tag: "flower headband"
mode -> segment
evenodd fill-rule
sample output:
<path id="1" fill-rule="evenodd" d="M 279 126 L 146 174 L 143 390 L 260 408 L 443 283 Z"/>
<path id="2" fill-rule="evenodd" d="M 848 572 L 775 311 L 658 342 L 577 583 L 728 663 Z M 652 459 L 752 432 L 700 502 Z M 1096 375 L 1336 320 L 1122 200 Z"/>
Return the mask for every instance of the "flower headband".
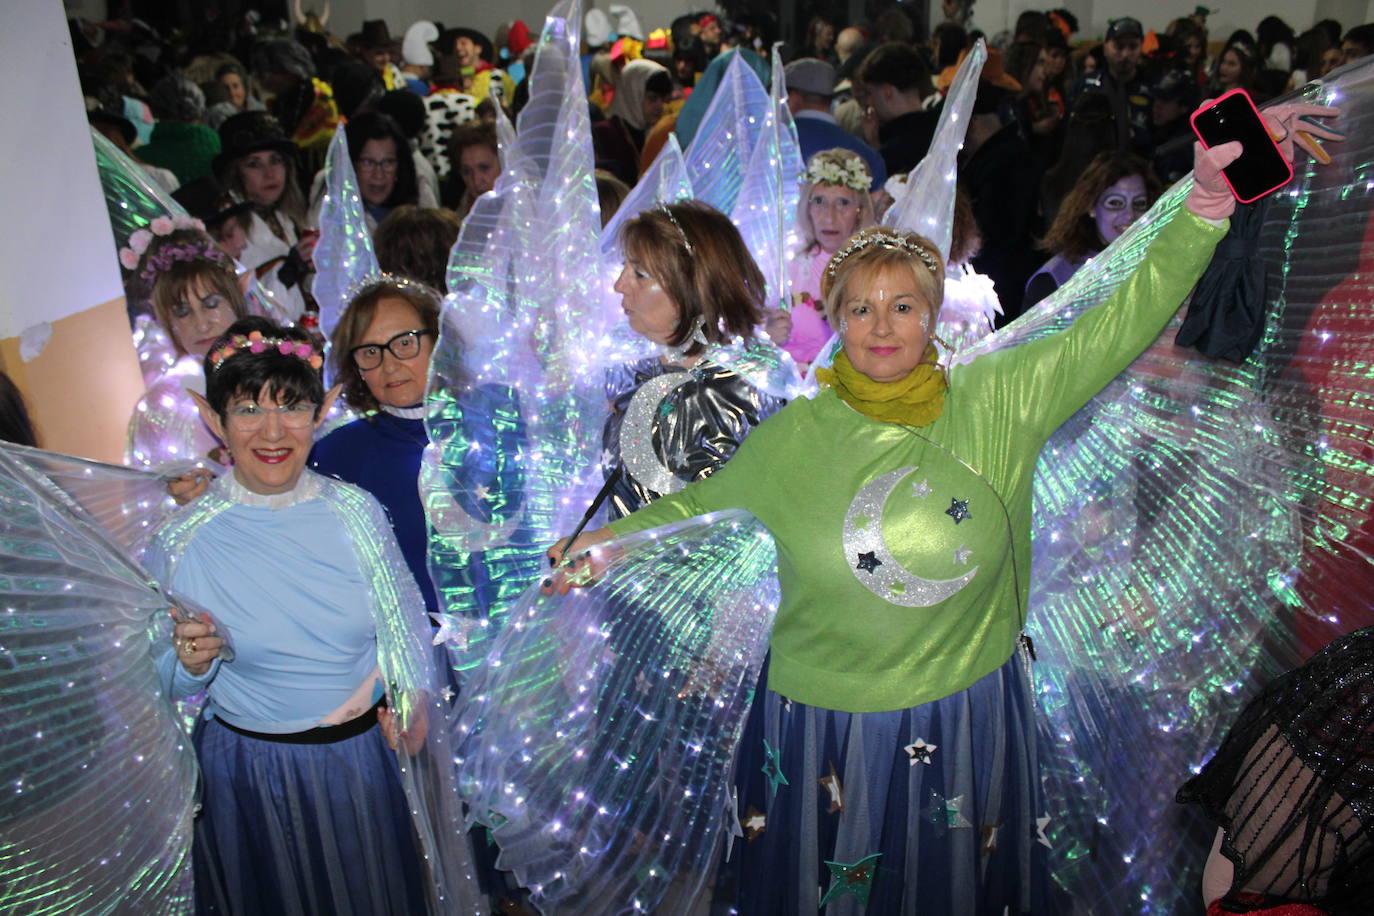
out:
<path id="1" fill-rule="evenodd" d="M 127 246 L 121 247 L 118 254 L 121 265 L 131 271 L 138 270 L 139 278 L 149 282 L 178 262 L 206 260 L 231 270 L 228 259 L 209 239 L 199 239 L 175 245 L 161 245 L 149 255 L 149 248 L 155 239 L 166 237 L 179 230 L 191 230 L 206 231 L 203 222 L 185 215 L 163 216 L 152 220 L 148 227 L 137 230 L 130 235 Z"/>
<path id="2" fill-rule="evenodd" d="M 823 183 L 846 187 L 858 191 L 868 191 L 873 183 L 863 159 L 846 157 L 838 161 L 831 159 L 822 159 L 818 156 L 806 170 L 803 180 L 808 185 Z"/>
<path id="3" fill-rule="evenodd" d="M 867 248 L 880 247 L 906 252 L 919 258 L 938 280 L 944 278 L 938 258 L 925 246 L 909 239 L 889 229 L 875 228 L 863 230 L 852 237 L 847 244 L 836 252 L 829 261 L 826 270 L 828 277 L 833 280 L 840 265 L 849 257 Z"/>
<path id="4" fill-rule="evenodd" d="M 312 369 L 319 370 L 322 365 L 322 359 L 310 343 L 291 339 L 272 337 L 264 337 L 260 331 L 254 330 L 245 335 L 235 334 L 222 346 L 208 354 L 213 371 L 218 371 L 226 360 L 243 350 L 247 350 L 252 353 L 261 353 L 272 349 L 284 356 L 294 356 L 307 362 Z"/>

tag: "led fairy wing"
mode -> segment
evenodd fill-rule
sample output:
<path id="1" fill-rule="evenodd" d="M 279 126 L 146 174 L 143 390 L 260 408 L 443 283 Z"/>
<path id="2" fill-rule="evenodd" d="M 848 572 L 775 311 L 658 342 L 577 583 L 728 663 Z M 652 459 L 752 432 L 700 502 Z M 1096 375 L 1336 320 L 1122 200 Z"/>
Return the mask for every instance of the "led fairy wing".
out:
<path id="1" fill-rule="evenodd" d="M 1189 907 L 1213 831 L 1172 801 L 1177 788 L 1215 748 L 1220 734 L 1258 685 L 1292 663 L 1315 633 L 1349 630 L 1368 622 L 1368 596 L 1374 584 L 1374 526 L 1367 495 L 1374 490 L 1374 416 L 1367 396 L 1371 353 L 1369 257 L 1374 248 L 1368 141 L 1333 146 L 1330 166 L 1300 160 L 1294 183 L 1271 198 L 1253 258 L 1268 266 L 1267 320 L 1256 350 L 1242 363 L 1217 362 L 1172 344 L 1178 319 L 1153 346 L 1054 435 L 1037 465 L 1030 623 L 1040 661 L 1035 670 L 1047 761 L 1046 833 L 1059 883 L 1083 908 L 1106 912 L 1176 912 Z M 963 361 L 1053 332 L 1102 302 L 1141 261 L 1158 228 L 1179 210 L 1190 186 L 1187 179 L 1045 303 L 962 354 Z M 1339 104 L 1348 137 L 1366 137 L 1374 115 L 1374 70 L 1368 64 L 1346 70 L 1327 86 L 1308 85 L 1302 100 Z"/>
<path id="2" fill-rule="evenodd" d="M 598 370 L 610 347 L 607 331 L 623 316 L 608 306 L 596 251 L 600 227 L 593 177 L 593 156 L 578 53 L 579 4 L 564 1 L 546 18 L 530 80 L 530 95 L 494 189 L 476 200 L 452 252 L 440 340 L 432 360 L 426 423 L 431 443 L 421 473 L 422 492 L 431 524 L 430 567 L 446 610 L 457 618 L 500 614 L 537 575 L 545 545 L 573 528 L 599 482 L 600 429 L 606 407 Z"/>
<path id="3" fill-rule="evenodd" d="M 727 211 L 764 276 L 767 286 L 766 301 L 769 307 L 789 306 L 789 276 L 787 267 L 789 244 L 798 203 L 803 164 L 795 127 L 786 103 L 786 93 L 780 47 L 774 47 L 771 93 L 764 88 L 750 68 L 739 62 L 727 75 L 726 85 L 730 85 L 732 75 L 741 81 L 738 110 L 744 116 L 733 133 L 755 137 L 733 206 Z M 767 94 L 770 103 L 761 114 L 756 114 L 755 96 L 761 92 Z M 711 138 L 712 115 L 708 112 L 706 131 L 698 134 L 698 140 Z"/>
<path id="4" fill-rule="evenodd" d="M 670 133 L 663 148 L 626 197 L 620 207 L 602 229 L 600 240 L 600 250 L 608 268 L 617 267 L 620 262 L 619 235 L 622 224 L 643 211 L 658 205 L 693 198 L 693 193 L 685 160 L 675 134 Z"/>
<path id="5" fill-rule="evenodd" d="M 985 42 L 980 38 L 960 65 L 945 99 L 929 151 L 908 176 L 901 194 L 881 217 L 882 225 L 921 234 L 935 243 L 947 261 L 949 257 L 957 180 L 957 156 L 963 144 L 987 51 Z"/>
<path id="6" fill-rule="evenodd" d="M 33 468 L 64 457 L 39 455 L 0 445 L 0 549 L 5 571 L 0 583 L 7 612 L 0 670 L 0 697 L 4 710 L 5 751 L 0 770 L 6 789 L 0 808 L 0 883 L 6 913 L 92 912 L 189 913 L 191 824 L 197 771 L 194 755 L 158 682 L 149 635 L 154 621 L 164 621 L 169 602 L 107 532 L 71 496 Z M 94 487 L 102 471 L 88 465 Z"/>
<path id="7" fill-rule="evenodd" d="M 464 684 L 468 699 L 459 723 L 460 777 L 476 818 L 490 827 L 501 849 L 497 865 L 513 872 L 543 913 L 694 913 L 727 838 L 739 832 L 732 801 L 734 756 L 778 601 L 773 539 L 744 512 L 731 511 L 645 531 L 606 546 L 609 567 L 595 587 L 556 598 L 532 589 L 516 605 L 483 664 Z"/>
<path id="8" fill-rule="evenodd" d="M 326 339 L 330 339 L 353 291 L 362 286 L 367 279 L 380 273 L 347 143 L 344 125 L 340 123 L 328 148 L 325 169 L 325 189 L 320 211 L 320 235 L 312 257 L 316 268 L 311 291 L 319 307 L 320 328 Z"/>
<path id="9" fill-rule="evenodd" d="M 696 198 L 727 214 L 733 214 L 752 162 L 755 147 L 772 142 L 762 128 L 773 114 L 773 98 L 740 52 L 734 54 L 685 154 L 689 180 Z"/>

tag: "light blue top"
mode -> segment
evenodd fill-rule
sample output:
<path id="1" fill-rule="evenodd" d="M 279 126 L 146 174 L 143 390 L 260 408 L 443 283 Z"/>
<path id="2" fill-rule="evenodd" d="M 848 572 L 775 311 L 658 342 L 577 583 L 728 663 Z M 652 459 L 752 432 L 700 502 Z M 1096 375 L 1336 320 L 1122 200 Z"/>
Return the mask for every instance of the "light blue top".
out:
<path id="1" fill-rule="evenodd" d="M 216 659 L 205 676 L 192 677 L 167 649 L 158 664 L 173 697 L 190 695 L 209 685 L 206 714 L 251 731 L 286 734 L 309 729 L 344 703 L 379 664 L 372 589 L 338 504 L 329 497 L 335 487 L 351 487 L 305 471 L 293 492 L 272 496 L 255 495 L 238 485 L 230 473 L 215 481 L 209 493 L 177 514 L 153 538 L 144 558 L 148 571 L 180 597 L 193 601 L 209 612 L 231 642 L 236 656 L 229 663 Z M 374 700 L 382 694 L 380 682 L 371 691 Z M 389 529 L 376 533 L 379 538 L 391 538 Z"/>

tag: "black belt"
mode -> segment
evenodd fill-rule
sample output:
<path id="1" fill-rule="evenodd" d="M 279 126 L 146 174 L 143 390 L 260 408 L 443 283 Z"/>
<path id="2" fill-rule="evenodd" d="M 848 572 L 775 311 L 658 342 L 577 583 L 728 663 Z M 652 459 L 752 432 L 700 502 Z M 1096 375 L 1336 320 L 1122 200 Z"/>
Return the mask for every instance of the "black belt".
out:
<path id="1" fill-rule="evenodd" d="M 221 718 L 214 720 L 230 730 L 247 737 L 268 742 L 308 745 L 337 743 L 363 734 L 377 724 L 379 708 L 385 705 L 385 696 L 366 712 L 346 722 L 336 725 L 316 727 L 305 731 L 293 733 L 263 733 L 252 731 L 233 725 Z"/>

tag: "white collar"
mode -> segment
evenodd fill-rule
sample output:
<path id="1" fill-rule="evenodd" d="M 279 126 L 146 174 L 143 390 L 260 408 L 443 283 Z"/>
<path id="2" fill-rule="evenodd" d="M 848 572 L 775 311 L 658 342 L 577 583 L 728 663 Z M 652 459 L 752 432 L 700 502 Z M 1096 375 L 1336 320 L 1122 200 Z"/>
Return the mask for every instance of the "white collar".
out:
<path id="1" fill-rule="evenodd" d="M 237 481 L 236 476 L 232 470 L 216 479 L 213 485 L 222 491 L 222 495 L 227 499 L 241 505 L 272 510 L 279 510 L 295 506 L 318 497 L 322 487 L 322 478 L 317 474 L 305 468 L 292 490 L 274 494 L 260 494 L 249 490 Z"/>
<path id="2" fill-rule="evenodd" d="M 379 405 L 381 410 L 395 417 L 412 420 L 423 420 L 426 415 L 426 407 L 423 403 L 412 407 L 397 407 L 385 404 Z"/>

